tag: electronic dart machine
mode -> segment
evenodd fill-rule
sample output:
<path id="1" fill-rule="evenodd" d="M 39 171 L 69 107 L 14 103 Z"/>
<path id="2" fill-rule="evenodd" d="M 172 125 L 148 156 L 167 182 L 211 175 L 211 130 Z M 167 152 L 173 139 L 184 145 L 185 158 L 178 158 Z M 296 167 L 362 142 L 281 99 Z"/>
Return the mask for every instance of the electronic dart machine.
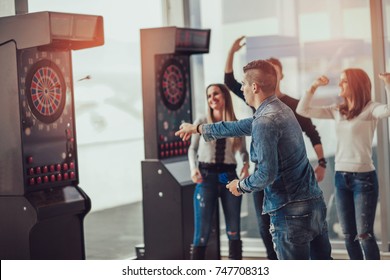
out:
<path id="1" fill-rule="evenodd" d="M 99 16 L 45 12 L 40 12 L 0 18 L 0 128 L 1 132 L 0 147 L 0 259 L 85 259 L 83 221 L 91 206 L 90 199 L 78 186 L 79 181 L 74 107 L 71 50 L 95 47 L 103 44 L 103 19 Z"/>
<path id="2" fill-rule="evenodd" d="M 209 52 L 210 30 L 170 27 L 142 29 L 141 34 L 142 83 L 143 99 L 145 159 L 142 163 L 144 238 L 145 252 L 143 257 L 147 259 L 189 259 L 193 233 L 193 204 L 192 200 L 195 184 L 191 181 L 187 153 L 190 141 L 184 142 L 174 135 L 182 122 L 192 122 L 190 55 Z M 216 216 L 206 256 L 210 259 L 219 259 L 219 224 Z"/>

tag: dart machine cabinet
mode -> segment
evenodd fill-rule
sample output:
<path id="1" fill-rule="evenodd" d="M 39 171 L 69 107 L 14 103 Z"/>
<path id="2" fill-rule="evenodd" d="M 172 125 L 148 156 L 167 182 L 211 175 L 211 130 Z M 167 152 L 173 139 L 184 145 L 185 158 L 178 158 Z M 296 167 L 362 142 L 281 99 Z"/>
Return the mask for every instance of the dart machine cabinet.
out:
<path id="1" fill-rule="evenodd" d="M 90 199 L 78 186 L 79 182 L 73 88 L 71 51 L 103 45 L 103 19 L 99 16 L 46 12 L 33 13 L 0 18 L 0 128 L 1 132 L 0 143 L 0 259 L 85 259 L 83 220 L 91 207 Z"/>
<path id="2" fill-rule="evenodd" d="M 178 137 L 174 135 L 182 122 L 192 122 L 190 55 L 208 53 L 210 38 L 210 30 L 170 27 L 141 29 L 142 90 L 143 97 L 145 160 L 141 162 L 142 168 L 144 243 L 144 259 L 189 259 L 194 228 L 193 207 L 193 196 L 195 185 L 191 180 L 187 152 L 191 141 L 183 141 Z M 206 255 L 207 259 L 219 259 L 219 224 L 217 208 Z"/>

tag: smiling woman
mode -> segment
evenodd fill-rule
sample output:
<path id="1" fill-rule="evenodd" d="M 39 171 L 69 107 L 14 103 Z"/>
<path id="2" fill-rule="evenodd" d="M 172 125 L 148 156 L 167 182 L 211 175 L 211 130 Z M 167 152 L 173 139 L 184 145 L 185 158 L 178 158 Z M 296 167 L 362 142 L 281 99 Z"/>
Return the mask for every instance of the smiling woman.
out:
<path id="1" fill-rule="evenodd" d="M 195 190 L 193 197 L 194 209 L 194 227 L 193 246 L 191 254 L 191 259 L 205 259 L 206 250 L 209 242 L 213 212 L 220 198 L 226 223 L 226 235 L 229 241 L 229 259 L 242 259 L 242 247 L 240 227 L 241 202 L 242 198 L 231 195 L 225 186 L 228 182 L 238 178 L 236 172 L 237 164 L 235 156 L 239 154 L 243 163 L 243 167 L 240 174 L 241 178 L 247 177 L 249 165 L 245 139 L 244 137 L 221 139 L 215 141 L 207 142 L 198 134 L 194 134 L 191 139 L 191 143 L 188 153 L 192 181 L 197 184 Z M 232 121 L 236 120 L 230 93 L 227 87 L 223 84 L 210 84 L 206 89 L 206 93 L 208 108 L 208 112 L 207 117 L 199 118 L 195 121 L 197 131 L 199 134 L 199 125 L 206 123 L 213 123 L 223 121 Z"/>
<path id="2" fill-rule="evenodd" d="M 372 158 L 372 143 L 374 132 L 379 120 L 390 116 L 389 105 L 371 101 L 371 82 L 365 71 L 357 68 L 349 68 L 342 71 L 340 84 L 341 90 L 340 96 L 344 99 L 343 103 L 327 107 L 315 107 L 310 105 L 312 97 L 318 87 L 327 85 L 330 81 L 323 75 L 314 81 L 310 89 L 298 104 L 297 112 L 306 117 L 314 117 L 334 120 L 336 124 L 336 130 L 335 181 L 335 195 L 338 215 L 345 238 L 345 243 L 350 259 L 380 259 L 380 255 L 374 232 L 374 222 L 379 190 L 377 175 Z M 386 73 L 378 76 L 385 82 L 388 103 L 390 101 L 390 74 Z"/>

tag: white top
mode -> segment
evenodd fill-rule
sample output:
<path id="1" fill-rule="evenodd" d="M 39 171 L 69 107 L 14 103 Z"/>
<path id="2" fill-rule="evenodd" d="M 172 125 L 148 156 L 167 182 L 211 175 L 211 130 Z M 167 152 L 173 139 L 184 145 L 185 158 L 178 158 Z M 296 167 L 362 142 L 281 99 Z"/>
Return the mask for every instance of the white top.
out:
<path id="1" fill-rule="evenodd" d="M 198 162 L 211 163 L 216 163 L 216 158 L 215 154 L 216 148 L 216 141 L 212 141 L 206 142 L 203 137 L 199 134 L 193 134 L 191 137 L 191 143 L 188 152 L 188 156 L 189 160 L 190 170 L 193 170 L 194 168 L 198 168 Z M 224 158 L 224 164 L 237 164 L 235 156 L 235 152 L 233 152 L 233 141 L 229 141 L 233 138 L 226 138 L 226 144 Z M 238 151 L 240 154 L 243 162 L 248 162 L 248 153 L 246 148 L 246 144 L 245 137 L 241 137 L 241 146 Z M 198 118 L 193 124 L 207 124 L 207 118 Z"/>
<path id="2" fill-rule="evenodd" d="M 307 92 L 304 97 L 300 100 L 296 110 L 298 114 L 310 118 L 334 119 L 336 122 L 336 142 L 335 171 L 356 172 L 367 172 L 375 170 L 372 158 L 372 143 L 375 130 L 379 119 L 390 116 L 390 111 L 389 104 L 383 104 L 377 102 L 371 101 L 367 104 L 359 115 L 348 121 L 339 111 L 337 104 L 325 107 L 309 107 L 313 97 L 313 93 Z M 389 103 L 390 97 L 390 86 L 386 84 L 387 103 Z"/>

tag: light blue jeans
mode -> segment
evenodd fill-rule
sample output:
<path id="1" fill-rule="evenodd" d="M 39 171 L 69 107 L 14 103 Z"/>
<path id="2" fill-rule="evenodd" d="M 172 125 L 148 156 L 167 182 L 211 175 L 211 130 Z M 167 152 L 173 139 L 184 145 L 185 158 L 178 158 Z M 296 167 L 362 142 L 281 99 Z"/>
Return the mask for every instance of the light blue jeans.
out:
<path id="1" fill-rule="evenodd" d="M 367 172 L 346 172 L 336 171 L 335 177 L 336 193 L 335 191 L 336 206 L 339 219 L 345 239 L 345 243 L 350 259 L 357 260 L 367 259 L 374 260 L 380 259 L 380 255 L 373 228 L 378 197 L 378 183 L 377 176 L 375 171 Z"/>
<path id="2" fill-rule="evenodd" d="M 206 170 L 200 170 L 204 182 L 197 184 L 194 194 L 193 200 L 194 210 L 194 235 L 193 242 L 194 246 L 207 246 L 211 229 L 213 214 L 217 204 L 218 199 L 220 197 L 225 218 L 227 236 L 229 240 L 240 240 L 240 216 L 242 196 L 237 197 L 231 194 L 226 188 L 227 182 L 237 178 L 236 172 L 228 172 L 222 173 L 210 172 Z"/>
<path id="3" fill-rule="evenodd" d="M 329 239 L 326 218 L 326 205 L 322 196 L 313 199 L 295 202 L 290 203 L 275 211 L 269 213 L 271 221 L 270 231 L 272 235 L 274 246 L 278 259 L 283 260 L 306 260 L 310 259 L 321 260 L 327 260 L 331 259 L 331 247 Z"/>

